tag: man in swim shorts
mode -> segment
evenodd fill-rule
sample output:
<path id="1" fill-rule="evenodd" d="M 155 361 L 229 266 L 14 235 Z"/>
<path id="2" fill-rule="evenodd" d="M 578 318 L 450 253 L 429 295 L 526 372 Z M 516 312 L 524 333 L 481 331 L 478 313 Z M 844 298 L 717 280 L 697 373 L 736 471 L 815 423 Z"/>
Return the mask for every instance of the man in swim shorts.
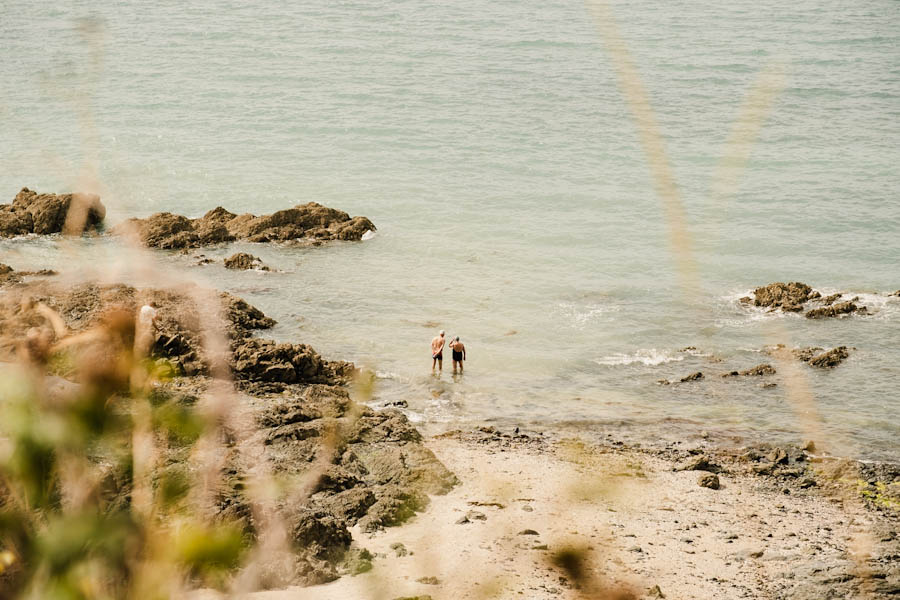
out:
<path id="1" fill-rule="evenodd" d="M 442 352 L 445 341 L 444 337 L 446 332 L 442 329 L 437 336 L 431 340 L 431 352 L 433 361 L 432 370 L 434 370 L 436 364 L 440 370 L 442 370 Z"/>
<path id="2" fill-rule="evenodd" d="M 466 358 L 466 354 L 465 346 L 456 335 L 455 339 L 450 342 L 449 346 L 452 351 L 453 371 L 454 375 L 457 371 L 457 363 L 461 374 L 463 371 L 463 362 Z"/>

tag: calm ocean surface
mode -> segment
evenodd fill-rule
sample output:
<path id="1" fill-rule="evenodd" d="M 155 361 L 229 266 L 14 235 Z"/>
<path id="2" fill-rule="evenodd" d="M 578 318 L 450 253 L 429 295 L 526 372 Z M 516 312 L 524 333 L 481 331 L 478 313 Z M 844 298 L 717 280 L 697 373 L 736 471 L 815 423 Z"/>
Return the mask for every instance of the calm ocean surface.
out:
<path id="1" fill-rule="evenodd" d="M 0 202 L 9 202 L 23 185 L 45 192 L 96 188 L 110 210 L 110 222 L 165 210 L 196 216 L 220 204 L 235 212 L 264 213 L 311 200 L 372 218 L 379 231 L 369 242 L 308 249 L 239 245 L 202 252 L 220 258 L 242 248 L 262 257 L 278 273 L 232 272 L 179 255 L 156 254 L 161 272 L 236 292 L 280 321 L 274 336 L 310 343 L 325 355 L 372 366 L 379 373 L 377 401 L 408 400 L 410 416 L 435 430 L 472 422 L 576 426 L 673 439 L 700 430 L 761 440 L 800 440 L 806 436 L 785 385 L 763 390 L 757 380 L 721 380 L 719 373 L 763 363 L 763 344 L 854 346 L 850 359 L 833 371 L 802 370 L 836 451 L 858 457 L 900 459 L 900 299 L 886 296 L 900 286 L 900 6 L 896 0 L 697 3 L 613 2 L 611 7 L 653 106 L 685 206 L 702 288 L 699 299 L 684 299 L 677 283 L 667 227 L 633 119 L 590 13 L 582 2 L 514 0 L 299 2 L 277 7 L 263 2 L 53 2 L 0 1 Z M 859 295 L 875 314 L 832 322 L 746 310 L 736 300 L 754 287 L 780 279 Z M 787 73 L 732 196 L 716 200 L 710 190 L 740 109 L 759 72 L 774 61 Z M 0 242 L 0 260 L 21 268 L 52 266 L 142 281 L 110 241 L 17 240 Z M 429 341 L 439 327 L 462 337 L 470 353 L 465 378 L 430 377 Z M 670 387 L 655 383 L 701 370 L 706 381 Z"/>

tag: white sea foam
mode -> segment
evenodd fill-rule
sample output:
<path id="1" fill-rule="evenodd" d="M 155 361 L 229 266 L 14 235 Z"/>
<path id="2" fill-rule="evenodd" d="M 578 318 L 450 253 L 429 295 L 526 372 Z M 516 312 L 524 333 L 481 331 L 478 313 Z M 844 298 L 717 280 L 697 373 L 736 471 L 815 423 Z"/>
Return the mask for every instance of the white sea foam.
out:
<path id="1" fill-rule="evenodd" d="M 619 307 L 612 305 L 606 305 L 594 303 L 586 304 L 581 304 L 573 302 L 562 302 L 558 304 L 555 312 L 559 315 L 572 326 L 579 328 L 583 327 L 591 322 L 598 320 L 611 313 L 618 312 Z"/>
<path id="2" fill-rule="evenodd" d="M 366 241 L 371 239 L 375 237 L 376 233 L 375 232 L 371 230 L 367 230 L 363 235 L 361 238 L 362 241 Z"/>
<path id="3" fill-rule="evenodd" d="M 605 366 L 613 366 L 628 365 L 636 363 L 640 363 L 649 366 L 654 366 L 670 362 L 675 362 L 684 360 L 684 355 L 676 355 L 665 351 L 661 351 L 654 348 L 648 349 L 640 349 L 632 354 L 628 354 L 618 353 L 595 360 L 596 363 Z"/>

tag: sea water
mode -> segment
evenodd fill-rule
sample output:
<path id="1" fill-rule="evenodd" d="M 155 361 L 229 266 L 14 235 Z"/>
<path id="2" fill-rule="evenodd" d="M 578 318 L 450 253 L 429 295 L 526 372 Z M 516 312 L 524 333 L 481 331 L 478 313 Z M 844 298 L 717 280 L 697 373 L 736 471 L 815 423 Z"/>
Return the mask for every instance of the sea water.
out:
<path id="1" fill-rule="evenodd" d="M 589 6 L 580 2 L 516 0 L 256 2 L 5 2 L 0 3 L 0 201 L 8 203 L 22 186 L 52 193 L 87 189 L 101 193 L 112 222 L 165 210 L 197 217 L 217 205 L 258 215 L 312 200 L 371 218 L 379 229 L 371 240 L 312 248 L 241 244 L 199 251 L 218 259 L 241 249 L 262 257 L 276 272 L 232 272 L 177 253 L 156 253 L 157 269 L 205 285 L 232 290 L 279 321 L 271 336 L 311 344 L 327 357 L 353 360 L 377 372 L 375 404 L 406 400 L 410 417 L 429 430 L 486 422 L 534 427 L 573 426 L 660 440 L 707 432 L 743 439 L 801 441 L 814 421 L 841 452 L 865 458 L 899 459 L 900 299 L 886 295 L 900 288 L 900 5 L 891 0 L 849 5 L 838 1 L 630 2 L 608 4 L 652 109 L 682 201 L 699 292 L 685 294 L 670 241 L 671 225 L 656 189 L 638 127 Z M 48 238 L 0 241 L 0 260 L 16 267 L 130 274 L 113 242 Z M 819 321 L 746 307 L 738 299 L 760 284 L 795 280 L 860 297 L 872 315 Z M 722 379 L 719 374 L 773 360 L 761 350 L 774 342 L 795 346 L 852 346 L 849 360 L 832 370 L 800 369 L 800 382 L 776 377 Z M 784 77 L 766 92 L 771 105 L 752 120 L 746 162 L 727 194 L 712 193 L 746 99 L 773 68 Z M 441 327 L 464 341 L 469 355 L 464 376 L 432 375 L 429 341 Z M 660 386 L 697 370 L 706 375 L 700 382 Z M 796 400 L 807 389 L 814 408 Z"/>

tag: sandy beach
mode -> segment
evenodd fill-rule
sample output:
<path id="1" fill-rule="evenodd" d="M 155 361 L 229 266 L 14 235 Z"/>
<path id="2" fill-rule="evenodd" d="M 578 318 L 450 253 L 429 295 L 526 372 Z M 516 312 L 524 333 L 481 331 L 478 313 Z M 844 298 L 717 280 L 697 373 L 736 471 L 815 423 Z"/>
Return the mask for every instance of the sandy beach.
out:
<path id="1" fill-rule="evenodd" d="M 446 599 L 516 598 L 888 598 L 900 593 L 900 523 L 896 510 L 880 511 L 864 504 L 843 480 L 848 474 L 798 450 L 771 474 L 766 473 L 766 448 L 747 449 L 743 456 L 709 447 L 640 449 L 611 444 L 595 445 L 578 439 L 480 429 L 467 432 L 453 432 L 430 439 L 426 445 L 462 482 L 448 494 L 432 497 L 430 506 L 404 525 L 369 534 L 353 528 L 354 546 L 373 554 L 370 571 L 321 585 L 253 593 L 250 597 L 262 600 L 309 598 L 326 600 L 419 598 Z M 703 470 L 673 470 L 697 465 L 704 458 L 719 479 L 719 490 L 700 486 L 698 480 L 711 473 Z M 221 597 L 214 592 L 200 592 L 195 600 Z"/>

